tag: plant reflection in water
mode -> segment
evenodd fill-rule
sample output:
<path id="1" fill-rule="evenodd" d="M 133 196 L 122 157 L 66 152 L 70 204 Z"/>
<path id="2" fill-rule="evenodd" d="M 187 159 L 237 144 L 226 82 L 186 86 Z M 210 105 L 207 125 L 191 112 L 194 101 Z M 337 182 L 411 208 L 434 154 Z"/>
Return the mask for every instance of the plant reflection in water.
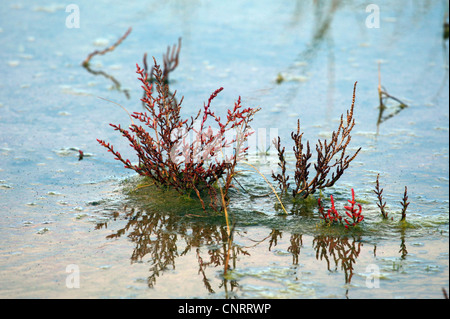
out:
<path id="1" fill-rule="evenodd" d="M 240 236 L 243 242 L 247 234 L 244 227 L 242 230 L 233 230 L 231 239 L 228 238 L 227 227 L 221 218 L 201 217 L 177 213 L 164 213 L 143 209 L 130 208 L 126 210 L 125 214 L 114 215 L 126 220 L 126 225 L 106 237 L 110 239 L 116 239 L 124 235 L 135 245 L 130 259 L 132 263 L 148 262 L 150 266 L 147 284 L 149 288 L 155 287 L 158 279 L 164 272 L 176 269 L 176 259 L 190 254 L 194 256 L 198 263 L 198 269 L 197 274 L 208 292 L 212 294 L 222 291 L 227 298 L 238 295 L 239 279 L 227 274 L 227 269 L 232 271 L 239 268 L 239 261 L 246 262 L 240 257 L 247 256 L 251 259 L 251 252 L 258 246 L 264 250 L 273 251 L 277 245 L 288 243 L 287 251 L 292 257 L 292 265 L 297 266 L 304 261 L 299 257 L 304 246 L 303 234 L 284 232 L 290 236 L 288 242 L 282 241 L 283 230 L 266 228 L 270 233 L 261 240 L 252 240 L 253 244 L 246 246 L 236 244 L 233 240 L 233 236 Z M 331 272 L 343 271 L 345 284 L 350 284 L 354 273 L 354 268 L 363 245 L 360 236 L 351 235 L 345 236 L 335 236 L 323 234 L 313 236 L 312 247 L 316 262 L 326 261 L 327 270 Z M 212 279 L 208 269 L 215 269 L 220 271 L 220 276 L 214 275 Z M 107 222 L 97 224 L 96 229 L 107 228 Z M 403 259 L 406 252 L 402 250 Z"/>
<path id="2" fill-rule="evenodd" d="M 313 246 L 316 252 L 316 259 L 319 260 L 325 259 L 327 263 L 327 267 L 329 271 L 336 271 L 339 265 L 344 272 L 346 284 L 350 284 L 353 275 L 354 265 L 361 251 L 362 244 L 359 239 L 353 238 L 347 238 L 345 237 L 341 238 L 330 236 L 316 236 L 313 242 Z M 330 260 L 334 261 L 334 270 L 333 269 Z"/>
<path id="3" fill-rule="evenodd" d="M 172 213 L 153 212 L 145 210 L 135 210 L 134 208 L 125 213 L 126 226 L 107 236 L 107 239 L 115 239 L 125 235 L 134 243 L 135 247 L 131 256 L 131 264 L 148 260 L 151 265 L 149 270 L 150 274 L 146 281 L 149 288 L 155 287 L 157 280 L 165 271 L 176 268 L 176 258 L 184 256 L 194 250 L 198 263 L 198 273 L 202 278 L 205 287 L 211 294 L 216 292 L 207 276 L 206 270 L 209 266 L 213 268 L 223 266 L 225 271 L 236 267 L 236 260 L 239 255 L 248 255 L 247 251 L 235 244 L 228 237 L 226 225 L 215 223 L 208 223 L 201 220 L 197 217 Z M 228 281 L 224 275 L 218 288 L 232 291 L 238 284 L 234 281 Z M 97 224 L 96 229 L 107 228 L 107 222 Z M 208 247 L 206 254 L 203 247 Z"/>

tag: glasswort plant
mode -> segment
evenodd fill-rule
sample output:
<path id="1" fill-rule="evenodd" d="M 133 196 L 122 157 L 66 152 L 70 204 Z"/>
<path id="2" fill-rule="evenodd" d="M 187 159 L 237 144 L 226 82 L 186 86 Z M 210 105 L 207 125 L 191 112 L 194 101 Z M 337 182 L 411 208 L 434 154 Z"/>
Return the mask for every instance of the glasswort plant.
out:
<path id="1" fill-rule="evenodd" d="M 351 132 L 355 124 L 355 120 L 353 114 L 355 101 L 356 81 L 353 90 L 353 97 L 351 106 L 347 113 L 346 122 L 342 114 L 337 131 L 333 131 L 330 141 L 324 140 L 323 143 L 320 139 L 316 145 L 317 160 L 313 167 L 315 171 L 310 179 L 311 165 L 310 160 L 312 156 L 310 148 L 309 141 L 304 145 L 302 139 L 303 135 L 300 131 L 300 120 L 298 120 L 297 129 L 296 133 L 292 132 L 291 137 L 294 141 L 294 145 L 293 149 L 296 160 L 296 164 L 294 176 L 295 186 L 292 192 L 294 198 L 299 195 L 305 198 L 314 193 L 318 190 L 333 186 L 338 179 L 342 176 L 344 172 L 357 155 L 361 149 L 360 147 L 353 155 L 347 155 L 346 151 L 351 139 Z M 278 140 L 274 140 L 274 144 L 278 152 L 279 164 L 282 170 L 281 174 L 272 173 L 272 178 L 278 182 L 282 193 L 286 193 L 289 185 L 286 183 L 289 178 L 286 174 L 286 164 L 284 154 L 284 147 L 281 147 L 281 141 L 279 137 Z"/>
<path id="2" fill-rule="evenodd" d="M 346 228 L 353 227 L 357 225 L 363 221 L 364 217 L 362 214 L 362 206 L 356 203 L 354 188 L 351 189 L 352 195 L 352 200 L 347 201 L 352 205 L 348 206 L 344 206 L 345 212 L 349 219 L 343 218 L 336 209 L 334 199 L 332 195 L 330 195 L 331 206 L 326 213 L 322 205 L 321 200 L 322 199 L 318 198 L 318 206 L 320 218 L 324 221 L 326 225 L 339 224 L 343 224 Z"/>
<path id="3" fill-rule="evenodd" d="M 123 163 L 125 168 L 130 169 L 153 180 L 158 187 L 168 187 L 176 190 L 181 194 L 188 194 L 193 190 L 199 199 L 204 210 L 206 206 L 201 193 L 208 192 L 210 199 L 210 207 L 217 211 L 222 200 L 217 191 L 216 183 L 223 179 L 221 189 L 222 195 L 226 198 L 234 176 L 237 163 L 245 154 L 248 148 L 244 145 L 249 135 L 253 133 L 249 125 L 258 109 L 250 108 L 242 108 L 240 96 L 223 120 L 215 114 L 211 108 L 212 101 L 224 88 L 219 88 L 209 97 L 208 101 L 195 117 L 188 119 L 182 119 L 180 112 L 183 99 L 177 102 L 174 94 L 169 93 L 169 85 L 155 59 L 154 60 L 153 75 L 155 80 L 152 84 L 148 79 L 148 74 L 137 65 L 137 72 L 145 94 L 142 99 L 146 112 L 135 112 L 131 114 L 132 119 L 138 120 L 140 125 L 133 123 L 126 129 L 116 124 L 109 124 L 128 139 L 138 158 L 138 164 L 132 164 L 130 160 L 124 158 L 108 143 L 100 139 L 96 140 Z M 207 122 L 214 121 L 219 128 L 215 133 Z M 233 147 L 233 154 L 224 154 L 224 149 Z"/>

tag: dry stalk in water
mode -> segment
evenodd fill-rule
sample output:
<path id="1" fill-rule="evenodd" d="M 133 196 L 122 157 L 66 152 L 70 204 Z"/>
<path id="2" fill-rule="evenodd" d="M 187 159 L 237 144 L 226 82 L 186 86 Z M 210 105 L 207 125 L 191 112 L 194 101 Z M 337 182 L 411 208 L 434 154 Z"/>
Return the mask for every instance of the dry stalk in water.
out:
<path id="1" fill-rule="evenodd" d="M 272 190 L 275 195 L 277 198 L 285 214 L 288 215 L 288 214 L 280 198 L 271 184 L 263 174 L 255 167 L 249 163 L 247 162 L 242 162 L 245 164 L 250 166 L 251 167 L 263 177 L 266 182 Z"/>
<path id="2" fill-rule="evenodd" d="M 383 189 L 379 187 L 379 174 L 377 175 L 376 186 L 374 192 L 377 195 L 378 201 L 377 205 L 380 209 L 382 215 L 384 219 L 388 219 L 388 214 L 385 210 L 386 202 L 383 203 L 382 192 L 383 194 Z"/>
<path id="3" fill-rule="evenodd" d="M 443 292 L 444 299 L 449 299 L 449 297 L 445 289 L 446 288 L 442 288 L 442 292 Z"/>
<path id="4" fill-rule="evenodd" d="M 98 70 L 94 70 L 90 67 L 89 63 L 92 58 L 96 55 L 103 55 L 113 50 L 131 33 L 132 29 L 131 26 L 124 35 L 120 38 L 111 46 L 101 51 L 97 50 L 89 54 L 86 59 L 82 62 L 82 66 L 90 73 L 96 76 L 100 75 L 112 81 L 114 85 L 115 90 L 123 92 L 128 100 L 130 97 L 129 93 L 127 89 L 122 89 L 120 82 L 116 78 L 104 71 Z"/>
<path id="5" fill-rule="evenodd" d="M 178 40 L 178 47 L 173 44 L 172 51 L 169 45 L 166 54 L 163 54 L 163 63 L 164 65 L 162 71 L 162 77 L 165 83 L 169 83 L 169 74 L 178 66 L 179 60 L 179 55 L 181 47 L 181 36 Z M 154 77 L 153 66 L 151 68 L 150 73 L 148 68 L 147 59 L 147 53 L 145 53 L 143 59 L 143 63 L 144 75 L 149 83 L 153 83 L 155 81 Z M 169 90 L 169 95 L 174 98 L 174 102 L 176 102 L 174 95 Z M 142 99 L 145 99 L 146 92 L 144 90 Z M 145 109 L 145 103 L 146 102 L 142 101 L 144 107 Z"/>
<path id="6" fill-rule="evenodd" d="M 113 45 L 105 49 L 100 51 L 98 50 L 96 50 L 88 55 L 86 59 L 82 62 L 82 66 L 86 67 L 90 64 L 89 63 L 93 56 L 98 55 L 102 55 L 106 54 L 106 53 L 114 50 L 117 46 L 121 44 L 122 40 L 123 42 L 127 36 L 131 33 L 132 29 L 131 27 L 130 27 L 123 36 L 116 41 Z"/>
<path id="7" fill-rule="evenodd" d="M 382 194 L 384 189 L 379 187 L 379 174 L 377 175 L 376 186 L 374 192 L 377 196 L 378 200 L 377 205 L 380 209 L 382 215 L 384 219 L 388 219 L 388 212 L 385 210 L 386 202 L 383 202 Z M 405 186 L 405 189 L 404 194 L 402 200 L 400 203 L 402 206 L 401 217 L 401 221 L 407 220 L 406 219 L 406 214 L 407 208 L 410 203 L 411 202 L 408 202 L 407 190 L 407 186 Z M 393 220 L 393 217 L 391 217 L 391 220 Z"/>
<path id="8" fill-rule="evenodd" d="M 407 186 L 405 186 L 405 189 L 402 201 L 399 203 L 402 205 L 401 220 L 402 221 L 406 220 L 406 214 L 407 208 L 410 203 L 411 202 L 407 202 L 408 198 L 407 193 Z"/>
<path id="9" fill-rule="evenodd" d="M 381 86 L 381 79 L 380 62 L 378 65 L 378 84 L 379 106 L 379 114 L 377 122 L 377 125 L 379 125 L 383 122 L 399 113 L 403 109 L 408 107 L 409 106 L 399 99 L 389 94 L 385 88 Z M 389 99 L 396 101 L 398 104 L 397 108 L 392 113 L 387 115 L 388 116 L 383 116 L 383 114 L 387 107 L 385 102 Z"/>
<path id="10" fill-rule="evenodd" d="M 163 77 L 167 83 L 169 80 L 169 74 L 178 66 L 179 60 L 179 55 L 181 47 L 181 43 L 182 39 L 181 40 L 181 36 L 178 40 L 178 47 L 175 43 L 172 47 L 168 46 L 166 54 L 163 54 L 163 67 L 162 69 Z M 143 62 L 144 74 L 147 74 L 148 79 L 151 83 L 154 81 L 153 74 L 153 66 L 149 73 L 147 61 L 147 53 L 145 53 L 143 58 Z"/>

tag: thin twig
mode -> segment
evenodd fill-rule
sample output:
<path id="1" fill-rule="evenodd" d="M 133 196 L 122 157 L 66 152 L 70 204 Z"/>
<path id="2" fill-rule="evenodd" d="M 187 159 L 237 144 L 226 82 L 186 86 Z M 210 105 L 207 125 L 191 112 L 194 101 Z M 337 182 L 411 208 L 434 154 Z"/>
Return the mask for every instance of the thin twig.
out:
<path id="1" fill-rule="evenodd" d="M 100 51 L 98 50 L 96 50 L 88 55 L 86 59 L 83 61 L 82 66 L 86 67 L 89 63 L 93 56 L 98 55 L 103 55 L 107 53 L 108 52 L 112 51 L 119 45 L 120 45 L 123 40 L 131 33 L 132 29 L 132 27 L 130 27 L 122 37 L 118 39 L 118 41 L 111 46 L 105 49 Z"/>
<path id="2" fill-rule="evenodd" d="M 87 71 L 95 76 L 100 75 L 110 80 L 114 83 L 114 89 L 115 89 L 124 93 L 128 100 L 130 97 L 129 90 L 125 89 L 121 89 L 121 85 L 120 82 L 111 75 L 103 71 L 99 70 L 93 70 L 89 65 L 85 65 L 87 66 L 84 66 Z"/>
<path id="3" fill-rule="evenodd" d="M 286 215 L 288 215 L 288 214 L 281 200 L 275 190 L 271 184 L 263 174 L 257 169 L 254 166 L 247 162 L 241 162 L 243 163 L 250 166 L 258 172 L 264 179 L 271 188 L 273 192 L 277 198 L 282 208 Z"/>
<path id="4" fill-rule="evenodd" d="M 229 221 L 229 217 L 227 209 L 227 204 L 226 202 L 224 193 L 222 188 L 219 182 L 217 184 L 220 191 L 222 203 L 223 208 L 226 222 L 228 238 L 232 237 L 231 236 L 231 233 Z M 214 176 L 218 181 L 218 178 L 214 172 Z M 226 269 L 225 272 L 226 274 Z"/>
<path id="5" fill-rule="evenodd" d="M 378 63 L 378 83 L 379 107 L 379 114 L 378 116 L 377 125 L 379 125 L 383 122 L 399 113 L 402 110 L 407 107 L 408 107 L 408 105 L 399 99 L 389 94 L 385 88 L 381 86 L 381 78 L 380 63 Z M 383 118 L 383 113 L 386 108 L 385 100 L 388 100 L 386 99 L 391 99 L 399 103 L 399 108 L 395 111 L 388 115 L 384 117 Z"/>
<path id="6" fill-rule="evenodd" d="M 130 119 L 132 124 L 134 125 L 133 119 L 132 118 L 130 114 L 127 109 L 118 103 L 115 102 L 105 98 L 98 96 L 98 98 L 99 98 L 106 101 L 117 105 L 121 107 L 128 115 Z"/>

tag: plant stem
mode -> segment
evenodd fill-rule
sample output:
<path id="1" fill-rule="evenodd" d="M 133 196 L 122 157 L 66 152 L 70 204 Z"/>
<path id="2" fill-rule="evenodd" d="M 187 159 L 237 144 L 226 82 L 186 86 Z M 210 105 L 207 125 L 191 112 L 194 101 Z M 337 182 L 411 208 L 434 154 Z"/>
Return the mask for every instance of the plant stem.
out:
<path id="1" fill-rule="evenodd" d="M 286 215 L 288 215 L 288 214 L 281 200 L 276 192 L 274 188 L 264 175 L 257 169 L 254 166 L 247 162 L 242 162 L 245 164 L 250 166 L 254 169 L 261 175 L 271 188 L 273 192 L 277 198 Z"/>

